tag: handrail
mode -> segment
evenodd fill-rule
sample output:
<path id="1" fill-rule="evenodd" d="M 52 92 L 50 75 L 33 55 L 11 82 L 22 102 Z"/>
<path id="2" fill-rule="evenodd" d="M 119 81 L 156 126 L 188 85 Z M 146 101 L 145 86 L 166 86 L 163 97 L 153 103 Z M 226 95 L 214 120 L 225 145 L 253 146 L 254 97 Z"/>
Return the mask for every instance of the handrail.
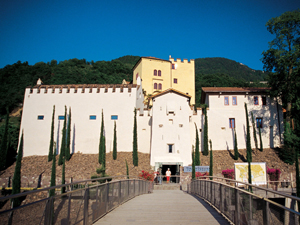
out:
<path id="1" fill-rule="evenodd" d="M 56 189 L 63 187 L 65 187 L 78 184 L 85 183 L 85 186 L 87 182 L 94 182 L 98 181 L 103 180 L 120 177 L 128 177 L 125 175 L 123 175 L 121 176 L 104 177 L 98 178 L 90 179 L 79 181 L 74 182 L 61 185 L 51 186 L 46 188 L 33 190 L 32 191 L 24 192 L 12 195 L 5 196 L 0 198 L 0 201 L 4 201 L 8 199 L 21 197 L 24 196 L 31 194 L 35 194 L 36 193 L 45 191 L 49 190 Z M 139 177 L 135 177 L 142 180 L 144 180 L 146 179 Z M 82 188 L 81 188 L 79 189 L 84 189 Z"/>
<path id="2" fill-rule="evenodd" d="M 48 190 L 79 184 L 85 184 L 81 188 L 69 191 L 49 197 L 42 197 L 33 202 L 13 208 L 6 207 L 3 211 L 0 211 L 0 221 L 4 224 L 12 224 L 10 221 L 14 220 L 17 224 L 23 220 L 22 215 L 31 220 L 32 221 L 26 221 L 30 224 L 47 224 L 47 225 L 59 223 L 74 224 L 82 223 L 85 225 L 90 224 L 105 215 L 119 205 L 139 195 L 144 194 L 151 193 L 153 189 L 153 182 L 141 178 L 135 179 L 118 179 L 104 183 L 98 183 L 90 186 L 88 182 L 92 182 L 112 178 L 114 177 L 105 177 L 103 178 L 90 179 L 67 184 L 50 187 L 43 189 L 2 197 L 0 200 L 4 201 L 8 199 L 16 198 L 45 191 L 50 191 Z M 124 177 L 128 177 L 126 176 L 116 176 L 113 178 Z"/>
<path id="3" fill-rule="evenodd" d="M 295 196 L 290 195 L 280 192 L 265 188 L 251 184 L 235 180 L 227 178 L 218 177 L 214 176 L 204 176 L 200 178 L 198 178 L 195 180 L 200 180 L 204 178 L 214 178 L 224 180 L 231 181 L 231 183 L 235 183 L 235 187 L 237 187 L 236 183 L 239 183 L 244 184 L 244 185 L 253 187 L 257 189 L 261 189 L 261 190 L 269 192 L 274 194 L 281 195 L 285 197 L 287 197 L 297 201 L 300 201 L 300 198 Z"/>
<path id="4" fill-rule="evenodd" d="M 299 224 L 300 212 L 296 211 L 294 208 L 300 200 L 300 198 L 278 192 L 246 183 L 230 179 L 211 176 L 205 176 L 204 178 L 215 178 L 215 180 L 205 179 L 202 177 L 191 181 L 188 190 L 189 193 L 199 196 L 210 203 L 222 213 L 227 219 L 236 224 L 256 224 L 255 220 L 260 224 L 262 223 L 267 225 L 275 223 L 290 224 Z M 282 205 L 265 197 L 253 193 L 237 186 L 237 183 L 241 183 L 267 192 L 269 191 L 277 195 L 288 198 L 296 201 L 285 201 L 285 206 Z M 236 184 L 233 186 L 223 182 L 217 181 L 217 179 L 230 181 Z"/>

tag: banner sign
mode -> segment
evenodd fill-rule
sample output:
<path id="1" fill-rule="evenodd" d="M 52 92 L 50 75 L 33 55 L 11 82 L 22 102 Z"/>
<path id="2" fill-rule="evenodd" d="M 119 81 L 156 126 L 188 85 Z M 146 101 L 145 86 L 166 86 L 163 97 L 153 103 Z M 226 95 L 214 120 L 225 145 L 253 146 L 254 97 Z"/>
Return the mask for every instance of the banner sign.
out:
<path id="1" fill-rule="evenodd" d="M 209 172 L 209 166 L 195 166 L 195 172 L 200 172 L 202 173 Z M 184 172 L 192 172 L 192 166 L 184 166 Z"/>

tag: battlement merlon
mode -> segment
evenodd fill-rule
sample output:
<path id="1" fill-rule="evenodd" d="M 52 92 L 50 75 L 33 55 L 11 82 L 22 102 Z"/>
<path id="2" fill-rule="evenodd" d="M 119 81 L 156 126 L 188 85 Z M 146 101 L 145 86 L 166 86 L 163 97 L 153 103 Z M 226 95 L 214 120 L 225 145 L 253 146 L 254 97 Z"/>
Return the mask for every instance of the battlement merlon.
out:
<path id="1" fill-rule="evenodd" d="M 134 89 L 138 90 L 142 87 L 140 85 L 132 84 L 125 85 L 119 84 L 107 84 L 103 85 L 95 84 L 83 84 L 79 85 L 37 85 L 33 87 L 30 86 L 25 89 L 25 94 L 55 94 L 53 93 L 62 94 L 67 94 L 72 93 L 70 94 L 91 93 L 132 93 L 133 88 Z"/>
<path id="2" fill-rule="evenodd" d="M 175 61 L 175 59 L 171 57 L 171 54 L 169 57 L 169 61 L 173 63 L 176 63 L 174 62 L 179 63 L 189 63 L 194 64 L 194 59 L 189 59 L 191 60 L 185 59 L 183 59 L 183 60 L 179 58 L 178 57 Z"/>

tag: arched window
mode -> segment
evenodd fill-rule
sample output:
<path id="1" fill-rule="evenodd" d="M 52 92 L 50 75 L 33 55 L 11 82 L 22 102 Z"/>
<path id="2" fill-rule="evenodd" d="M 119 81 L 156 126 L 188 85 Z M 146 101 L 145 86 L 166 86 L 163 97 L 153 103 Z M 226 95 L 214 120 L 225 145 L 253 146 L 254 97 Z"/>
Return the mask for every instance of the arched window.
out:
<path id="1" fill-rule="evenodd" d="M 162 85 L 163 84 L 159 83 L 158 88 L 160 90 L 162 90 Z"/>
<path id="2" fill-rule="evenodd" d="M 161 70 L 158 70 L 158 76 L 161 76 Z"/>
<path id="3" fill-rule="evenodd" d="M 157 83 L 154 83 L 154 89 L 157 89 Z"/>
<path id="4" fill-rule="evenodd" d="M 157 76 L 157 70 L 154 70 L 154 76 Z"/>
<path id="5" fill-rule="evenodd" d="M 136 76 L 136 81 L 139 75 L 139 73 L 137 73 Z"/>

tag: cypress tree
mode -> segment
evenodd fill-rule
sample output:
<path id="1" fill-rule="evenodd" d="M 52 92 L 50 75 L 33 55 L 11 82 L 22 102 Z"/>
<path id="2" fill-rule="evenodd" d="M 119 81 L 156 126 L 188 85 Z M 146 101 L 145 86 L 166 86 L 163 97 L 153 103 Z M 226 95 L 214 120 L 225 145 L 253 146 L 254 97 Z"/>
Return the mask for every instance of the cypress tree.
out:
<path id="1" fill-rule="evenodd" d="M 18 152 L 15 169 L 13 178 L 12 189 L 12 195 L 20 193 L 21 185 L 21 164 L 23 153 L 23 130 L 22 132 L 19 147 Z M 21 202 L 19 198 L 15 198 L 13 199 L 12 200 L 12 204 L 13 208 L 20 206 Z"/>
<path id="2" fill-rule="evenodd" d="M 234 149 L 234 160 L 238 160 L 239 156 L 238 148 L 237 139 L 236 130 L 234 130 L 235 134 Z"/>
<path id="3" fill-rule="evenodd" d="M 195 143 L 196 141 L 195 146 L 196 146 L 195 149 L 195 164 L 196 166 L 200 166 L 200 159 L 199 144 L 199 140 L 198 131 L 196 123 L 195 122 L 196 135 L 196 139 Z"/>
<path id="4" fill-rule="evenodd" d="M 136 107 L 134 110 L 134 121 L 133 136 L 133 164 L 134 166 L 138 166 L 138 152 L 137 137 L 137 126 L 136 111 Z"/>
<path id="5" fill-rule="evenodd" d="M 5 169 L 7 157 L 7 152 L 8 140 L 7 142 L 8 136 L 9 119 L 9 111 L 7 107 L 6 109 L 7 115 L 6 113 L 5 127 L 4 132 L 2 138 L 0 153 L 0 170 L 1 170 Z"/>
<path id="6" fill-rule="evenodd" d="M 117 158 L 117 142 L 116 127 L 116 121 L 114 121 L 114 132 L 113 147 L 113 160 L 116 160 Z"/>
<path id="7" fill-rule="evenodd" d="M 65 156 L 67 161 L 71 160 L 70 159 L 70 149 L 71 133 L 71 106 L 69 109 L 68 121 L 67 134 L 67 139 L 65 151 Z"/>
<path id="8" fill-rule="evenodd" d="M 192 178 L 194 181 L 195 177 L 195 157 L 194 148 L 192 151 Z"/>
<path id="9" fill-rule="evenodd" d="M 213 155 L 212 148 L 212 144 L 211 140 L 209 140 L 210 146 L 210 163 L 209 172 L 209 176 L 213 176 Z M 214 178 L 210 177 L 210 181 L 211 180 Z"/>
<path id="10" fill-rule="evenodd" d="M 298 150 L 296 150 L 295 153 L 295 158 L 296 174 L 296 193 L 297 197 L 300 197 L 300 180 L 299 167 L 298 154 Z M 299 201 L 298 203 L 298 208 L 299 206 Z"/>
<path id="11" fill-rule="evenodd" d="M 62 172 L 62 185 L 65 184 L 65 157 L 63 157 L 63 161 Z M 65 187 L 61 187 L 61 194 L 65 193 Z"/>
<path id="12" fill-rule="evenodd" d="M 252 121 L 253 133 L 255 145 L 256 149 L 258 149 L 258 143 L 257 139 L 256 130 L 254 119 L 253 112 L 251 112 Z"/>
<path id="13" fill-rule="evenodd" d="M 51 187 L 56 186 L 56 154 L 53 149 L 54 154 L 53 155 L 52 167 L 51 176 L 51 181 L 50 185 Z M 51 189 L 49 193 L 49 197 L 54 196 L 55 194 L 55 189 Z M 54 141 L 54 145 L 55 147 L 55 143 Z"/>
<path id="14" fill-rule="evenodd" d="M 129 170 L 127 160 L 125 160 L 126 164 L 126 169 L 127 179 L 129 179 Z"/>
<path id="15" fill-rule="evenodd" d="M 102 113 L 101 128 L 100 132 L 99 145 L 99 155 L 98 160 L 99 164 L 102 164 L 103 162 L 103 144 L 104 146 L 103 140 L 104 124 L 103 114 L 103 110 L 102 109 Z"/>
<path id="16" fill-rule="evenodd" d="M 49 146 L 48 161 L 49 163 L 52 160 L 54 155 L 57 155 L 54 152 L 54 143 L 53 145 L 54 139 L 54 125 L 55 109 L 55 104 L 53 107 L 52 121 L 51 126 L 50 142 Z"/>
<path id="17" fill-rule="evenodd" d="M 246 102 L 245 104 L 245 108 L 246 118 L 246 124 L 247 130 L 246 137 L 247 135 L 246 141 L 247 139 L 246 143 L 247 155 L 247 161 L 252 162 L 252 156 L 251 141 L 250 133 L 249 120 L 247 106 Z"/>
<path id="18" fill-rule="evenodd" d="M 252 154 L 250 133 L 249 122 L 248 112 L 247 108 L 247 104 L 245 103 L 246 122 L 247 130 L 247 144 L 246 142 L 247 154 L 248 170 L 248 183 L 251 184 L 252 184 L 251 166 L 252 158 Z M 250 185 L 248 190 L 252 192 L 252 188 Z"/>
<path id="19" fill-rule="evenodd" d="M 61 149 L 59 158 L 58 163 L 58 165 L 62 165 L 63 164 L 64 156 L 65 158 L 66 144 L 66 130 L 67 110 L 66 105 L 65 107 L 64 122 L 63 127 L 62 134 Z"/>
<path id="20" fill-rule="evenodd" d="M 204 124 L 204 138 L 203 142 L 204 140 L 203 146 L 204 144 L 203 155 L 208 155 L 208 128 L 207 113 L 207 107 L 205 106 L 203 110 L 204 110 L 205 119 Z"/>
<path id="21" fill-rule="evenodd" d="M 260 145 L 260 151 L 263 151 L 263 146 L 261 133 L 261 129 L 259 126 L 259 131 Z"/>
<path id="22" fill-rule="evenodd" d="M 106 164 L 106 145 L 105 141 L 106 143 L 105 138 L 105 132 L 104 130 L 103 140 L 102 153 L 103 157 L 102 162 L 102 167 L 104 170 L 105 172 Z"/>

